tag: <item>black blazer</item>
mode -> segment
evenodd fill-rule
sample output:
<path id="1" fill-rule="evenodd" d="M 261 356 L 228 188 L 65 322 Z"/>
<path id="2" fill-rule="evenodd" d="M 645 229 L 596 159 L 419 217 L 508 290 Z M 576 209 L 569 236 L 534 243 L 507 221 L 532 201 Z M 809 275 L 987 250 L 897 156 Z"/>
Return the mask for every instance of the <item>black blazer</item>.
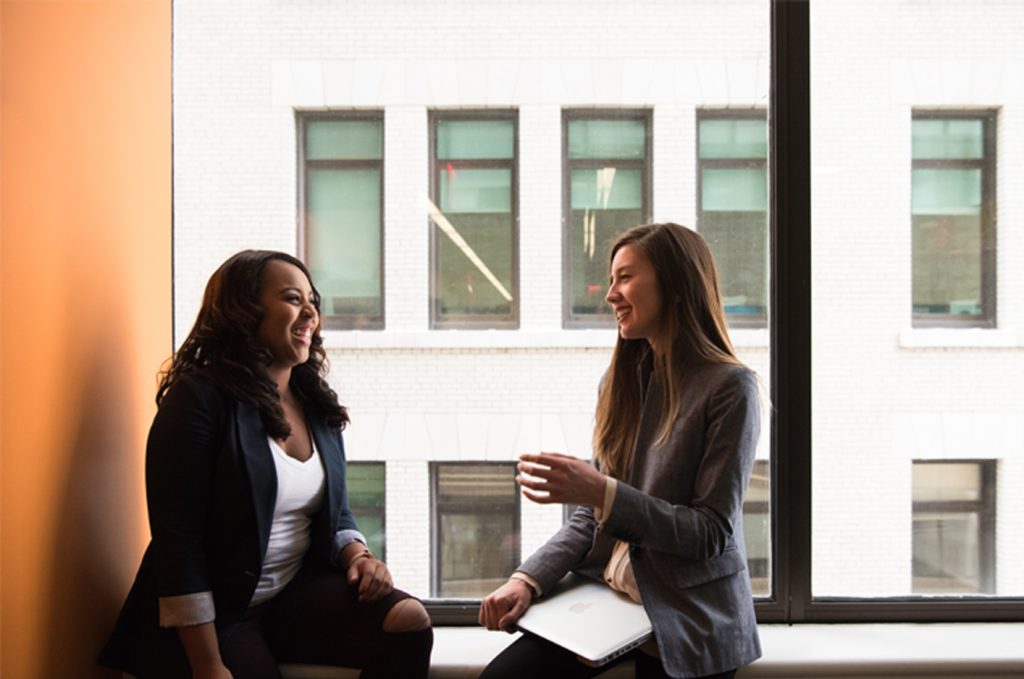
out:
<path id="1" fill-rule="evenodd" d="M 147 504 L 152 538 L 112 634 L 99 659 L 101 664 L 137 674 L 188 672 L 189 665 L 174 628 L 160 628 L 158 598 L 212 591 L 218 631 L 238 620 L 246 610 L 257 585 L 268 543 L 277 492 L 276 472 L 265 430 L 257 409 L 235 400 L 199 374 L 180 377 L 163 399 L 148 436 L 146 459 Z M 311 546 L 305 558 L 319 561 L 327 568 L 337 568 L 335 538 L 339 532 L 357 530 L 347 500 L 344 450 L 340 431 L 328 427 L 323 418 L 307 410 L 307 421 L 327 475 L 323 505 L 313 521 Z"/>

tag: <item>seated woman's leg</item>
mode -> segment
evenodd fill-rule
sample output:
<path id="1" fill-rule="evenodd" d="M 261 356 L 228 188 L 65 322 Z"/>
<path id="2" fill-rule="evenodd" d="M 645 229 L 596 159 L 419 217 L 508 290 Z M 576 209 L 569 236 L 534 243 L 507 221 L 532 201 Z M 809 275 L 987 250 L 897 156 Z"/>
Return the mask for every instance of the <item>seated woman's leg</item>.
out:
<path id="1" fill-rule="evenodd" d="M 343 573 L 307 565 L 282 592 L 272 600 L 265 627 L 270 646 L 279 662 L 294 662 L 363 668 L 364 679 L 379 677 L 427 677 L 433 635 L 428 616 L 420 603 L 399 589 L 373 603 L 359 603 L 357 587 L 348 585 Z"/>
<path id="2" fill-rule="evenodd" d="M 597 676 L 629 656 L 624 656 L 598 668 L 591 667 L 579 661 L 573 653 L 559 646 L 535 636 L 524 634 L 491 661 L 481 674 L 479 679 L 510 679 L 555 677 L 569 679 L 587 679 Z"/>

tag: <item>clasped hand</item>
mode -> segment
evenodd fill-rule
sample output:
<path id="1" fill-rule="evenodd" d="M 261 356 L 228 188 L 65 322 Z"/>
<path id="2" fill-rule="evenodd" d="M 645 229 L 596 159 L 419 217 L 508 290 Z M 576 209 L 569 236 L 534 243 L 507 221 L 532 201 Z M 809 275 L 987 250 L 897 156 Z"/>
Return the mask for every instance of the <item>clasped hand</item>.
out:
<path id="1" fill-rule="evenodd" d="M 363 602 L 374 602 L 390 594 L 393 589 L 393 580 L 385 563 L 374 557 L 362 557 L 354 560 L 347 569 L 347 579 L 349 583 L 354 585 L 358 582 L 358 601 Z"/>
<path id="2" fill-rule="evenodd" d="M 557 453 L 542 452 L 535 454 L 521 454 L 518 466 L 520 473 L 516 478 L 517 483 L 523 488 L 523 494 L 533 501 L 542 504 L 553 503 L 584 504 L 596 507 L 603 505 L 606 481 L 606 477 L 590 464 L 575 457 Z"/>

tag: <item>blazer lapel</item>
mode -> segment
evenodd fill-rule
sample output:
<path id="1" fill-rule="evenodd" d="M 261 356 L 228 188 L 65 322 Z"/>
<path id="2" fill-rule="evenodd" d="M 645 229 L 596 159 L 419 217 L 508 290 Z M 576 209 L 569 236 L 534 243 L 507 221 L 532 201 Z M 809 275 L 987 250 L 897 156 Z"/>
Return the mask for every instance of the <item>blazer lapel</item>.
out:
<path id="1" fill-rule="evenodd" d="M 328 509 L 329 525 L 332 532 L 337 518 L 337 507 L 340 507 L 340 501 L 344 494 L 344 456 L 338 433 L 328 428 L 320 418 L 312 417 L 307 413 L 307 425 L 310 429 L 316 446 L 320 454 L 324 467 L 327 481 L 324 502 L 324 507 Z"/>
<path id="2" fill-rule="evenodd" d="M 264 428 L 258 410 L 251 406 L 239 403 L 237 411 L 237 428 L 242 461 L 248 471 L 260 544 L 260 557 L 265 558 L 277 495 L 277 477 L 272 455 Z"/>

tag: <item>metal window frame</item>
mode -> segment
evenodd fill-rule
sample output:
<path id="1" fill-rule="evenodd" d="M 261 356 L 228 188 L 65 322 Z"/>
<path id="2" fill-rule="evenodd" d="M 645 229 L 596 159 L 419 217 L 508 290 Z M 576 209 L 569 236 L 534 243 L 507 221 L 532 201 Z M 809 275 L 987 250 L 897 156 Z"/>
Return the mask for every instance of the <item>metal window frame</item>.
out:
<path id="1" fill-rule="evenodd" d="M 509 169 L 511 177 L 510 196 L 512 235 L 510 246 L 512 288 L 510 292 L 513 297 L 510 313 L 505 315 L 491 314 L 452 314 L 442 315 L 439 304 L 440 281 L 439 242 L 438 229 L 428 217 L 430 270 L 430 281 L 429 316 L 431 329 L 518 329 L 520 322 L 520 263 L 519 259 L 520 241 L 519 178 L 519 123 L 518 108 L 487 108 L 483 109 L 433 109 L 428 112 L 429 148 L 429 194 L 434 203 L 440 207 L 439 193 L 440 187 L 439 175 L 441 164 L 437 159 L 437 127 L 439 122 L 457 120 L 466 121 L 509 120 L 513 125 L 513 157 L 509 159 L 445 160 L 455 166 L 466 168 L 492 168 Z"/>
<path id="2" fill-rule="evenodd" d="M 911 311 L 912 328 L 997 328 L 997 270 L 996 189 L 996 129 L 998 110 L 991 108 L 958 108 L 954 109 L 932 108 L 914 108 L 912 112 L 912 120 L 977 120 L 982 123 L 983 135 L 983 157 L 979 159 L 911 159 L 911 169 L 938 168 L 953 168 L 980 169 L 982 177 L 981 234 L 981 303 L 982 309 L 980 314 L 928 314 Z"/>
<path id="3" fill-rule="evenodd" d="M 595 314 L 572 314 L 571 225 L 571 173 L 573 169 L 614 166 L 641 170 L 641 223 L 650 222 L 653 214 L 653 114 L 652 108 L 634 107 L 616 108 L 563 108 L 562 113 L 562 306 L 563 329 L 615 328 L 614 319 L 610 312 Z M 570 122 L 579 120 L 641 120 L 644 124 L 645 155 L 642 159 L 594 158 L 571 160 L 568 153 L 568 130 Z"/>
<path id="4" fill-rule="evenodd" d="M 379 283 L 380 305 L 380 315 L 370 317 L 359 314 L 341 314 L 321 315 L 321 322 L 324 329 L 341 330 L 384 330 L 386 314 L 385 253 L 384 227 L 386 222 L 385 207 L 385 168 L 386 140 L 383 110 L 352 109 L 342 111 L 296 110 L 297 167 L 298 177 L 296 231 L 297 237 L 296 250 L 304 262 L 309 262 L 309 245 L 307 216 L 308 192 L 307 171 L 311 168 L 336 169 L 374 168 L 379 170 L 381 181 L 379 195 L 379 263 L 380 279 Z M 380 160 L 307 160 L 306 155 L 306 126 L 311 121 L 342 121 L 346 120 L 378 121 L 381 127 L 382 151 Z"/>
<path id="5" fill-rule="evenodd" d="M 700 123 L 709 120 L 758 120 L 767 124 L 767 110 L 763 108 L 698 108 L 695 122 L 696 130 L 696 149 L 695 156 L 697 165 L 696 174 L 696 230 L 702 233 L 703 205 L 703 170 L 708 169 L 741 168 L 762 168 L 768 171 L 768 159 L 750 158 L 708 159 L 700 156 Z M 769 315 L 765 314 L 727 314 L 727 320 L 730 328 L 752 328 L 756 329 L 767 328 Z M 768 221 L 770 214 L 770 206 L 766 213 L 766 221 Z"/>
<path id="6" fill-rule="evenodd" d="M 481 460 L 459 460 L 457 461 L 432 461 L 428 463 L 430 483 L 430 566 L 431 598 L 441 589 L 440 555 L 442 551 L 441 546 L 440 520 L 443 508 L 440 501 L 440 468 L 445 467 L 474 466 L 509 467 L 515 472 L 515 461 L 501 462 Z M 450 624 L 460 624 L 475 623 L 480 600 L 472 599 L 452 599 L 438 600 L 431 600 L 429 609 L 433 622 L 446 621 Z M 521 496 L 517 487 L 513 485 L 514 511 L 513 533 L 521 533 Z M 521 544 L 517 540 L 515 547 L 514 562 L 519 563 L 521 556 Z M 477 507 L 475 511 L 461 512 L 476 515 L 482 513 Z"/>

